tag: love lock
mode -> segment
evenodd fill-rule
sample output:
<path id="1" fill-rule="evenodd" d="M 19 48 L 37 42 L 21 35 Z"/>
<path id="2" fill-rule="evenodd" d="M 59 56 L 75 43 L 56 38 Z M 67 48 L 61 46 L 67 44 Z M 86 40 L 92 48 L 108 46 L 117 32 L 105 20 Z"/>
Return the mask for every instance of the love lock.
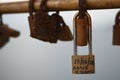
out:
<path id="1" fill-rule="evenodd" d="M 115 23 L 115 25 L 113 27 L 113 45 L 120 45 L 120 11 L 119 11 L 116 16 Z"/>
<path id="2" fill-rule="evenodd" d="M 70 29 L 69 28 L 69 27 L 65 22 L 62 16 L 59 15 L 59 11 L 56 11 L 56 13 L 52 14 L 52 17 L 55 17 L 57 22 L 57 26 L 59 30 L 59 35 L 58 39 L 62 41 L 69 41 L 73 40 L 73 36 Z"/>
<path id="3" fill-rule="evenodd" d="M 74 25 L 74 55 L 72 57 L 72 73 L 75 74 L 88 74 L 95 73 L 95 58 L 92 52 L 92 28 L 90 24 L 88 30 L 88 45 L 89 51 L 88 49 L 89 53 L 88 55 L 78 55 L 77 52 L 77 42 L 78 38 L 77 40 L 78 36 L 76 36 L 76 30 Z M 90 22 L 91 23 L 91 19 L 89 14 L 89 24 Z"/>
<path id="4" fill-rule="evenodd" d="M 59 31 L 56 25 L 58 25 L 56 23 L 56 19 L 52 17 L 52 16 L 48 14 L 48 12 L 44 10 L 46 2 L 48 1 L 46 0 L 42 0 L 40 6 L 39 5 L 39 10 L 34 13 L 36 14 L 33 14 L 34 9 L 33 8 L 33 4 L 34 0 L 30 0 L 29 2 L 29 6 L 30 16 L 28 17 L 30 28 L 30 36 L 37 39 L 48 42 L 52 43 L 56 43 L 58 39 Z"/>

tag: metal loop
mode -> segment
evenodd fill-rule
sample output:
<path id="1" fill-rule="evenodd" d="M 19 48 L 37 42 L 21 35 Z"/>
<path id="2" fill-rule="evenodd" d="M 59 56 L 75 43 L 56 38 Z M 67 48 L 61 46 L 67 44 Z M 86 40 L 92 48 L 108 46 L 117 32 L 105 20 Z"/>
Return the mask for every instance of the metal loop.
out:
<path id="1" fill-rule="evenodd" d="M 79 13 L 80 15 L 81 13 L 80 18 L 83 18 L 85 14 L 84 12 L 86 11 L 86 0 L 79 0 Z"/>
<path id="2" fill-rule="evenodd" d="M 41 11 L 42 9 L 42 12 L 45 8 L 45 5 L 47 1 L 48 0 L 42 0 L 40 6 L 39 7 L 39 11 Z"/>
<path id="3" fill-rule="evenodd" d="M 34 16 L 33 15 L 34 10 L 35 12 L 34 5 L 35 0 L 29 0 L 29 12 L 30 16 Z"/>
<path id="4" fill-rule="evenodd" d="M 120 11 L 118 11 L 117 15 L 116 13 L 115 24 L 116 24 L 120 25 Z"/>

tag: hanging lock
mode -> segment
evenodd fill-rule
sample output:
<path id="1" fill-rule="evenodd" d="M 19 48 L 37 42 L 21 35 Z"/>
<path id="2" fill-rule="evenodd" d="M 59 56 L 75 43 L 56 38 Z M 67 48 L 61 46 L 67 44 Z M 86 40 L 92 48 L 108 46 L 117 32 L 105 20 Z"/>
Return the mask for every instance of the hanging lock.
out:
<path id="1" fill-rule="evenodd" d="M 59 35 L 58 39 L 62 41 L 69 41 L 73 40 L 73 36 L 69 27 L 65 22 L 62 16 L 59 15 L 59 11 L 56 11 L 56 13 L 52 14 L 52 17 L 55 17 L 57 24 L 57 26 L 59 30 Z"/>
<path id="2" fill-rule="evenodd" d="M 78 55 L 77 52 L 77 42 L 78 38 L 77 40 L 78 36 L 76 36 L 76 32 L 77 34 L 75 24 L 74 25 L 74 55 L 72 57 L 72 73 L 75 74 L 88 74 L 95 73 L 95 63 L 94 59 L 95 59 L 94 55 L 92 53 L 92 33 L 91 20 L 90 15 L 88 15 L 87 13 L 85 14 L 89 16 L 89 22 L 88 35 L 87 34 L 88 40 L 88 45 L 89 51 L 88 49 L 89 53 L 88 55 Z"/>
<path id="3" fill-rule="evenodd" d="M 115 25 L 113 27 L 113 45 L 120 45 L 120 11 L 119 11 L 116 16 L 115 23 Z"/>
<path id="4" fill-rule="evenodd" d="M 53 43 L 57 43 L 58 38 L 59 34 L 59 31 L 56 25 L 57 25 L 56 22 L 56 18 L 55 18 L 47 13 L 49 12 L 47 11 L 45 11 L 45 5 L 48 0 L 42 0 L 40 6 L 39 5 L 39 10 L 37 11 L 35 11 L 34 15 L 33 12 L 34 10 L 33 5 L 34 7 L 33 2 L 36 0 L 30 0 L 29 3 L 29 10 L 30 16 L 28 17 L 30 28 L 30 36 L 33 38 L 41 40 L 47 42 Z"/>

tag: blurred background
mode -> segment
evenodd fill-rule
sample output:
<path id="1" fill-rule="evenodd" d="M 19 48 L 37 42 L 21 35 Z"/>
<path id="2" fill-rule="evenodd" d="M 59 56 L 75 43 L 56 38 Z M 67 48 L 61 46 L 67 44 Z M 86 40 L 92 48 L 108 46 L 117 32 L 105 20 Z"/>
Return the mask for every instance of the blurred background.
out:
<path id="1" fill-rule="evenodd" d="M 120 78 L 120 61 L 119 63 L 120 57 L 120 46 L 113 46 L 112 43 L 113 27 L 116 13 L 117 13 L 119 9 L 109 9 L 105 10 L 88 10 L 89 14 L 90 14 L 92 19 L 93 35 L 93 53 L 95 56 L 96 69 L 96 73 L 94 74 L 82 75 L 78 75 L 72 74 L 72 70 L 71 57 L 73 54 L 73 41 L 67 42 L 58 41 L 57 44 L 52 44 L 48 43 L 32 38 L 29 35 L 30 33 L 29 28 L 28 21 L 27 17 L 30 15 L 28 13 L 12 14 L 3 14 L 3 22 L 8 25 L 12 28 L 20 31 L 20 35 L 17 39 L 11 38 L 10 41 L 1 49 L 0 50 L 0 80 L 119 80 Z M 60 14 L 64 19 L 67 24 L 70 28 L 73 33 L 73 17 L 77 11 L 62 11 L 64 12 L 60 12 Z M 86 47 L 79 47 L 78 49 L 78 53 L 84 55 L 88 54 L 88 48 Z M 21 1 L 26 1 L 24 0 L 0 0 L 1 4 L 2 2 Z"/>

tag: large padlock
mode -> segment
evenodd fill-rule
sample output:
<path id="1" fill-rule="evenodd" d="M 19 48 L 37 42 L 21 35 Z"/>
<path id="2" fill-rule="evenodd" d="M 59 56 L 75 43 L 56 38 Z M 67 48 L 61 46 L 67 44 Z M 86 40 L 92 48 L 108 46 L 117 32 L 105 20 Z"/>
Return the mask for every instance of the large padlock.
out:
<path id="1" fill-rule="evenodd" d="M 120 45 L 120 11 L 119 11 L 116 16 L 115 23 L 115 25 L 113 27 L 113 45 Z"/>
<path id="2" fill-rule="evenodd" d="M 88 49 L 89 53 L 88 55 L 78 55 L 77 52 L 77 42 L 78 38 L 77 40 L 78 36 L 76 36 L 76 30 L 74 25 L 74 55 L 72 57 L 72 73 L 75 74 L 90 74 L 95 73 L 95 57 L 92 52 L 92 29 L 91 25 L 89 25 L 88 32 L 88 45 L 89 51 Z M 88 20 L 91 21 L 91 19 Z"/>
<path id="3" fill-rule="evenodd" d="M 33 14 L 34 9 L 33 8 L 33 2 L 36 0 L 30 0 L 29 2 L 29 6 L 30 16 L 28 17 L 30 28 L 30 36 L 37 39 L 48 42 L 52 43 L 56 43 L 58 39 L 59 31 L 56 24 L 56 19 L 50 15 L 47 13 L 49 12 L 44 10 L 46 2 L 48 1 L 46 0 L 42 0 L 40 6 L 39 5 L 39 10 L 37 11 Z"/>

